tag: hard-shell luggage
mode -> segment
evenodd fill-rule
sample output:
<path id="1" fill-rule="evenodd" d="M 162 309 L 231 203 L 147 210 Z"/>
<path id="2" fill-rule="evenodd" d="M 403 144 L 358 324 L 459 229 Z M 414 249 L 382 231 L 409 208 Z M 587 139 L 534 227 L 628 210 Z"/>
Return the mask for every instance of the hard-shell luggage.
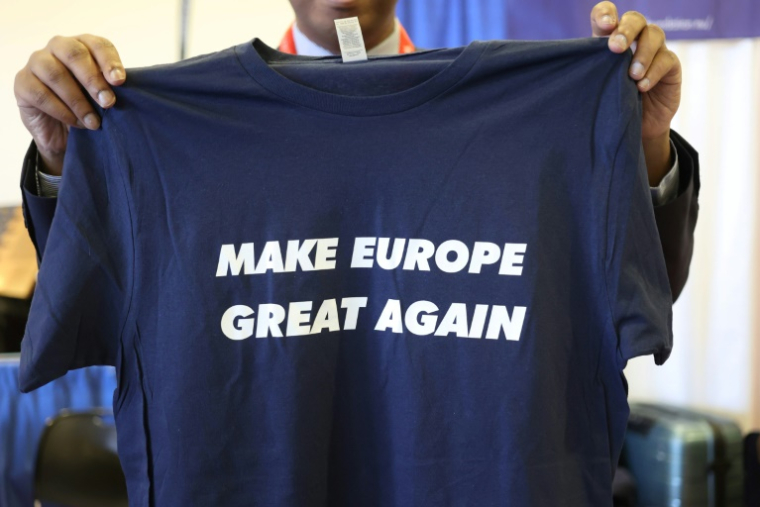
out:
<path id="1" fill-rule="evenodd" d="M 632 403 L 622 460 L 635 478 L 638 485 L 639 507 L 743 507 L 743 438 L 740 428 L 731 420 L 691 410 L 661 405 Z"/>
<path id="2" fill-rule="evenodd" d="M 744 443 L 744 462 L 745 478 L 744 499 L 746 507 L 753 507 L 760 506 L 760 433 L 753 432 L 745 436 Z"/>

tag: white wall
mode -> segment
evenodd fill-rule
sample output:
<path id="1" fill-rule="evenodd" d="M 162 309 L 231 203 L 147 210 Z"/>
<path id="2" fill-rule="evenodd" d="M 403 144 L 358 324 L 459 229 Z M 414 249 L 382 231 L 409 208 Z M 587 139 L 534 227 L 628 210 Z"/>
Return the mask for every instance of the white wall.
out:
<path id="1" fill-rule="evenodd" d="M 679 56 L 685 69 L 682 104 L 673 126 L 697 148 L 700 154 L 702 187 L 694 257 L 689 282 L 674 309 L 675 344 L 672 356 L 664 366 L 656 367 L 650 357 L 633 360 L 627 370 L 631 398 L 659 401 L 710 409 L 736 418 L 745 429 L 760 428 L 760 49 L 760 39 L 669 43 Z"/>
<path id="2" fill-rule="evenodd" d="M 127 68 L 176 61 L 178 57 L 179 39 L 180 0 L 131 0 L 127 2 L 115 2 L 88 0 L 1 0 L 0 5 L 0 125 L 0 206 L 20 203 L 19 178 L 22 160 L 31 138 L 20 121 L 13 93 L 13 83 L 16 72 L 24 66 L 32 52 L 45 46 L 52 36 L 91 33 L 109 38 L 116 46 Z M 287 0 L 192 0 L 188 47 L 189 56 L 212 52 L 257 37 L 275 46 L 293 18 L 292 8 Z"/>

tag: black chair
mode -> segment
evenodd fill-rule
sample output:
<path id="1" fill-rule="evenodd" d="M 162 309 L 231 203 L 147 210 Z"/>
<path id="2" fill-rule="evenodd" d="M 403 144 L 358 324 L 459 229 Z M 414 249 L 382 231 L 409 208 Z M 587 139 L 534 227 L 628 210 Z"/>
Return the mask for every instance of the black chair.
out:
<path id="1" fill-rule="evenodd" d="M 128 507 L 126 483 L 116 450 L 116 430 L 110 410 L 95 409 L 85 412 L 73 412 L 66 410 L 48 421 L 41 437 L 37 455 L 34 486 L 36 499 L 42 502 L 51 502 L 72 507 Z"/>

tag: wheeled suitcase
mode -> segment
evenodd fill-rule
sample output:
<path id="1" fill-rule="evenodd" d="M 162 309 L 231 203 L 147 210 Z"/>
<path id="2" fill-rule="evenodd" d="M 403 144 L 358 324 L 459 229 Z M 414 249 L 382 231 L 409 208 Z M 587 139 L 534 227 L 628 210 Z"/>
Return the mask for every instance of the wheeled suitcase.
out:
<path id="1" fill-rule="evenodd" d="M 743 440 L 740 428 L 732 420 L 681 408 L 650 404 L 632 404 L 630 417 L 623 452 L 622 461 L 634 476 L 638 485 L 639 507 L 743 507 Z"/>
<path id="2" fill-rule="evenodd" d="M 760 506 L 760 433 L 753 432 L 745 436 L 744 443 L 744 462 L 745 478 L 744 499 L 746 507 L 755 507 Z"/>

